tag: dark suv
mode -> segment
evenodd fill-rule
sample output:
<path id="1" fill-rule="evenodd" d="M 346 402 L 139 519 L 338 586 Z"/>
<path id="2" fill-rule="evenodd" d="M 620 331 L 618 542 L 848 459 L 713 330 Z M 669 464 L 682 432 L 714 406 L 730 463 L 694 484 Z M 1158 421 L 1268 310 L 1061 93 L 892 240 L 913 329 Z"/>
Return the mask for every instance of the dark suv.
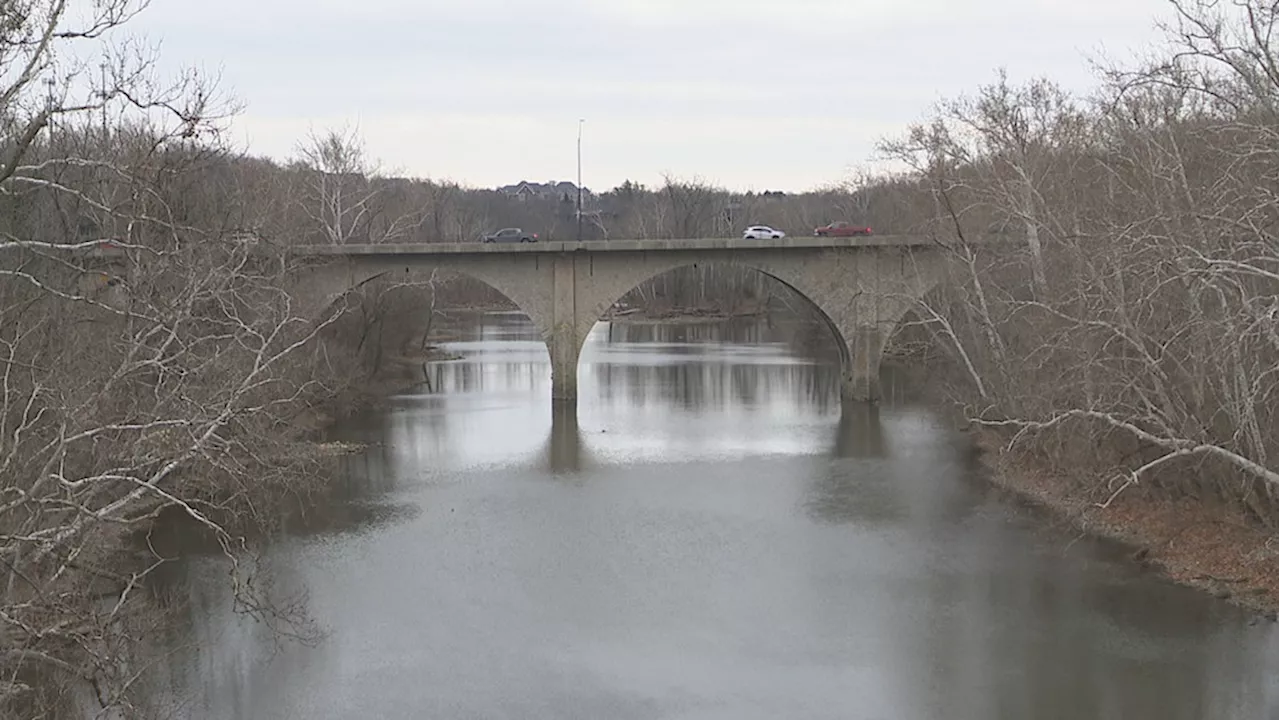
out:
<path id="1" fill-rule="evenodd" d="M 872 234 L 872 228 L 864 226 L 855 226 L 845 222 L 834 222 L 822 227 L 815 228 L 814 235 L 820 237 L 839 237 L 868 236 Z"/>
<path id="2" fill-rule="evenodd" d="M 537 239 L 537 233 L 526 233 L 519 228 L 505 228 L 494 233 L 484 235 L 481 239 L 482 242 L 489 243 L 514 243 L 535 242 Z"/>

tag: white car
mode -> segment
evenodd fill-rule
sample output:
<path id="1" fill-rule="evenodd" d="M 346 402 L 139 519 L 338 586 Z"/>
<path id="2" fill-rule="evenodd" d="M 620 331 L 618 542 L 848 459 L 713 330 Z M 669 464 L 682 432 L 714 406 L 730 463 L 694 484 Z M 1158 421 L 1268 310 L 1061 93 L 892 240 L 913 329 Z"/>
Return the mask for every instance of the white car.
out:
<path id="1" fill-rule="evenodd" d="M 758 239 L 782 239 L 786 234 L 782 231 L 763 225 L 749 226 L 743 233 L 742 238 L 751 240 Z"/>

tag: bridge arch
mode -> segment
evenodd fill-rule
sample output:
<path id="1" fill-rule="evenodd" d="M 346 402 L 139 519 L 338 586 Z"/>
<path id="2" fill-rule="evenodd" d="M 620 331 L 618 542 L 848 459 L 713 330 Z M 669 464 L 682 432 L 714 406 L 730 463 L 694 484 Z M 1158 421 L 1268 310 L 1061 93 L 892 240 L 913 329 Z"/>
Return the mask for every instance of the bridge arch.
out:
<path id="1" fill-rule="evenodd" d="M 879 367 L 885 344 L 907 311 L 939 281 L 945 263 L 935 248 L 918 251 L 905 244 L 817 245 L 797 241 L 794 245 L 739 245 L 736 241 L 708 240 L 673 246 L 668 243 L 616 242 L 595 248 L 592 243 L 548 243 L 548 247 L 443 246 L 439 248 L 359 247 L 313 253 L 329 257 L 306 271 L 297 286 L 303 294 L 328 293 L 330 299 L 375 276 L 438 270 L 457 272 L 485 283 L 511 300 L 538 327 L 551 356 L 553 398 L 563 400 L 577 399 L 578 362 L 584 341 L 594 325 L 617 300 L 649 279 L 680 267 L 719 264 L 749 268 L 783 284 L 813 305 L 837 342 L 841 361 L 842 397 L 872 402 L 880 398 Z"/>
<path id="2" fill-rule="evenodd" d="M 513 263 L 464 263 L 434 262 L 429 265 L 410 263 L 332 261 L 312 268 L 295 280 L 294 286 L 303 292 L 293 293 L 313 312 L 331 305 L 352 290 L 377 279 L 412 281 L 436 270 L 445 271 L 466 277 L 488 286 L 511 302 L 518 310 L 526 315 L 537 329 L 551 352 L 554 324 L 551 289 L 546 282 L 530 282 L 529 269 Z"/>
<path id="3" fill-rule="evenodd" d="M 608 272 L 595 272 L 595 268 L 577 284 L 576 300 L 583 311 L 576 319 L 571 365 L 558 369 L 561 374 L 576 374 L 578 358 L 585 338 L 595 324 L 625 295 L 648 281 L 678 269 L 706 264 L 740 267 L 759 273 L 788 288 L 807 303 L 826 327 L 836 344 L 840 362 L 842 396 L 851 399 L 875 401 L 880 398 L 880 363 L 886 343 L 914 301 L 937 281 L 917 273 L 915 287 L 887 287 L 880 280 L 884 275 L 882 268 L 852 267 L 836 255 L 826 263 L 816 263 L 812 256 L 785 253 L 763 254 L 743 254 L 705 258 L 665 255 L 651 255 L 624 265 L 610 266 Z"/>
<path id="4" fill-rule="evenodd" d="M 826 329 L 835 343 L 842 371 L 852 366 L 853 359 L 845 332 L 833 318 L 831 314 L 802 289 L 786 279 L 754 263 L 714 261 L 674 261 L 646 269 L 631 277 L 621 278 L 600 287 L 594 295 L 588 314 L 582 318 L 583 324 L 577 335 L 584 341 L 594 325 L 598 322 L 625 296 L 636 289 L 666 274 L 685 268 L 696 268 L 703 265 L 734 266 L 749 270 L 778 283 L 803 300 Z"/>

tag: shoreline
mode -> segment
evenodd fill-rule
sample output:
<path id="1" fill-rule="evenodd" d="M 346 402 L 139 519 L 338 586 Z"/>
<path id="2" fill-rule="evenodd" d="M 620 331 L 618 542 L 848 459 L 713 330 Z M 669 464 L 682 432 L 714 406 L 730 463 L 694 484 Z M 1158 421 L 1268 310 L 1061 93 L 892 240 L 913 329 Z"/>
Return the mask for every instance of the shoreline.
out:
<path id="1" fill-rule="evenodd" d="M 663 324 L 708 323 L 721 322 L 738 319 L 760 318 L 768 314 L 768 309 L 761 309 L 738 311 L 705 310 L 694 308 L 683 308 L 653 313 L 638 309 L 621 312 L 609 312 L 600 317 L 600 321 L 616 324 Z"/>
<path id="2" fill-rule="evenodd" d="M 381 407 L 389 397 L 423 383 L 423 379 L 411 377 L 408 371 L 438 362 L 446 362 L 460 359 L 464 356 L 446 352 L 437 344 L 430 344 L 424 353 L 412 355 L 400 355 L 387 358 L 387 365 L 396 370 L 383 373 L 347 388 L 346 393 L 309 407 L 301 413 L 294 425 L 300 441 L 311 443 L 321 450 L 340 447 L 339 452 L 357 452 L 365 448 L 352 443 L 324 440 L 325 434 L 336 424 L 357 414 Z"/>
<path id="3" fill-rule="evenodd" d="M 1116 542 L 1129 549 L 1131 560 L 1176 584 L 1195 588 L 1274 622 L 1277 616 L 1277 536 L 1229 509 L 1212 507 L 1194 500 L 1177 501 L 1143 496 L 1141 488 L 1133 487 L 1102 508 L 1108 494 L 1101 484 L 1091 491 L 1030 461 L 1015 452 L 1006 452 L 998 435 L 989 431 L 971 430 L 970 435 L 992 486 L 1023 499 L 1048 515 L 1047 521 L 1061 520 L 1085 535 Z"/>

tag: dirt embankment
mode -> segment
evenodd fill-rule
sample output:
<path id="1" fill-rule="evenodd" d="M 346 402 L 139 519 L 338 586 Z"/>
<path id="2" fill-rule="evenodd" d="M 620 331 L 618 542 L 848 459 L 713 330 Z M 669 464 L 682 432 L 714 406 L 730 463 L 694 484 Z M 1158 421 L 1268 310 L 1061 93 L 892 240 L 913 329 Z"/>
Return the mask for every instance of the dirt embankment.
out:
<path id="1" fill-rule="evenodd" d="M 1199 588 L 1275 620 L 1277 608 L 1277 535 L 1234 510 L 1189 499 L 1178 501 L 1160 498 L 1140 487 L 1131 487 L 1108 502 L 1111 492 L 1103 482 L 1092 487 L 1048 471 L 1014 451 L 1006 451 L 997 434 L 975 430 L 974 437 L 995 484 L 1035 503 L 1086 533 L 1117 540 L 1134 549 L 1132 559 L 1154 568 L 1177 583 Z"/>

